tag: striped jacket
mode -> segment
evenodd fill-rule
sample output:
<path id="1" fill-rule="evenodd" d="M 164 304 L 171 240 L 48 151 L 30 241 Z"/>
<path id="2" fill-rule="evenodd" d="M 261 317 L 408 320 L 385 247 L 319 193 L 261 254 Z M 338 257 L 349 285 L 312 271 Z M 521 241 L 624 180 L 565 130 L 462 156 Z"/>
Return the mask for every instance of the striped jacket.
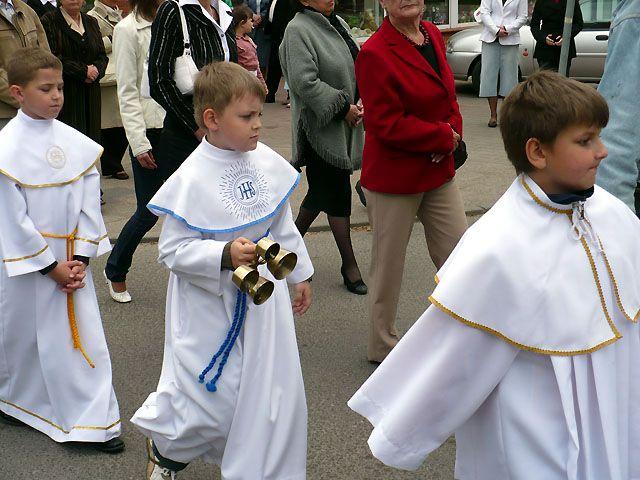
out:
<path id="1" fill-rule="evenodd" d="M 165 125 L 179 126 L 189 133 L 195 132 L 198 128 L 194 118 L 193 97 L 182 95 L 176 86 L 173 78 L 175 59 L 183 54 L 183 38 L 178 5 L 175 1 L 166 1 L 160 7 L 151 28 L 151 38 L 148 69 L 151 97 L 167 111 Z M 214 25 L 202 12 L 200 6 L 188 4 L 183 6 L 190 39 L 192 58 L 199 69 L 212 62 L 224 60 L 225 56 L 220 36 Z M 234 30 L 231 25 L 226 32 L 227 43 L 230 51 L 230 61 L 237 62 L 237 50 Z M 223 15 L 228 13 L 223 10 Z"/>

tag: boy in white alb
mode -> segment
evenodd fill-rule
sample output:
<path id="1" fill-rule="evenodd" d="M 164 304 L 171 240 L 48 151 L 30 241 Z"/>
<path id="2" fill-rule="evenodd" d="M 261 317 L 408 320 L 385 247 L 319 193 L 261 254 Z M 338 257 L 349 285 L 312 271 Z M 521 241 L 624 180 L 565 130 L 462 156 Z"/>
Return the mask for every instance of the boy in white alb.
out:
<path id="1" fill-rule="evenodd" d="M 167 296 L 164 362 L 158 385 L 131 420 L 150 440 L 147 479 L 170 479 L 196 457 L 219 465 L 224 480 L 304 480 L 306 468 L 306 401 L 287 282 L 276 280 L 264 265 L 259 267 L 260 274 L 276 284 L 271 299 L 257 306 L 231 282 L 234 268 L 253 263 L 257 240 L 267 236 L 298 255 L 298 264 L 286 280 L 296 286 L 292 313 L 303 314 L 312 302 L 309 280 L 314 270 L 302 239 L 292 219 L 288 198 L 298 184 L 298 174 L 288 162 L 258 140 L 265 92 L 257 78 L 236 64 L 221 62 L 205 66 L 196 80 L 194 98 L 196 121 L 208 132 L 200 145 L 149 202 L 149 209 L 165 218 L 159 242 L 159 260 L 171 270 Z"/>
<path id="2" fill-rule="evenodd" d="M 62 64 L 55 56 L 36 47 L 17 51 L 7 67 L 10 92 L 22 106 L 17 115 L 0 133 L 0 321 L 0 417 L 10 424 L 26 424 L 44 433 L 57 442 L 80 442 L 109 453 L 121 452 L 125 444 L 119 439 L 120 423 L 118 404 L 112 386 L 112 370 L 91 274 L 87 266 L 90 259 L 111 250 L 100 209 L 99 190 L 99 174 L 95 166 L 103 149 L 99 145 L 80 133 L 55 119 L 63 104 Z"/>
<path id="3" fill-rule="evenodd" d="M 640 222 L 624 204 L 594 184 L 596 169 L 607 153 L 598 135 L 608 120 L 608 106 L 595 89 L 549 72 L 536 73 L 514 89 L 503 103 L 501 129 L 506 150 L 519 175 L 495 206 L 470 228 L 437 275 L 438 284 L 430 299 L 432 304 L 381 365 L 350 400 L 348 406 L 371 421 L 375 427 L 368 443 L 374 455 L 386 464 L 403 469 L 417 469 L 427 456 L 455 432 L 457 448 L 455 478 L 461 480 L 628 480 L 640 478 L 640 342 L 637 320 L 640 307 Z"/>

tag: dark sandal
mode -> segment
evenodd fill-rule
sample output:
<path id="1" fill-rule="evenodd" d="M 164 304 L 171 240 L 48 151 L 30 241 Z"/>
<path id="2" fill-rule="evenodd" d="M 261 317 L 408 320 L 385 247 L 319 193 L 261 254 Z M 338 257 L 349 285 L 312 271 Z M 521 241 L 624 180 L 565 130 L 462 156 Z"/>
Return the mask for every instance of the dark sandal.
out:
<path id="1" fill-rule="evenodd" d="M 117 179 L 120 180 L 127 180 L 129 179 L 129 175 L 124 171 L 120 171 L 112 175 L 111 178 Z"/>
<path id="2" fill-rule="evenodd" d="M 497 120 L 493 120 L 493 119 L 489 121 L 487 125 L 491 128 L 496 128 L 497 126 Z"/>

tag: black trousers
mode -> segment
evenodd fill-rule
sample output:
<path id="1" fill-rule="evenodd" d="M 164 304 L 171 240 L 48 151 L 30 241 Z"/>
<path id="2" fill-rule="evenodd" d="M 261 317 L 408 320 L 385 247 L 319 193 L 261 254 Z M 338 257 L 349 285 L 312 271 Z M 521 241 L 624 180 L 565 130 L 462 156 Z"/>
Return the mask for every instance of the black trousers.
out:
<path id="1" fill-rule="evenodd" d="M 163 178 L 166 179 L 170 177 L 184 161 L 196 148 L 200 143 L 192 132 L 187 132 L 182 128 L 174 126 L 176 122 L 171 120 L 167 114 L 158 144 L 158 149 L 154 153 L 156 160 L 159 164 Z"/>
<path id="2" fill-rule="evenodd" d="M 559 66 L 560 58 L 559 53 L 557 56 L 553 56 L 540 58 L 537 58 L 538 63 L 540 70 L 551 70 L 559 73 Z M 572 60 L 572 58 L 569 58 L 567 64 L 567 71 L 566 76 L 569 76 Z"/>
<path id="3" fill-rule="evenodd" d="M 126 280 L 126 276 L 131 266 L 134 253 L 146 233 L 156 224 L 158 217 L 146 208 L 148 203 L 162 185 L 163 179 L 160 166 L 153 170 L 142 167 L 130 149 L 137 207 L 134 213 L 123 228 L 110 254 L 105 268 L 105 272 L 108 279 L 115 282 L 121 282 Z M 152 147 L 152 151 L 157 162 L 156 152 L 161 135 L 161 129 L 149 129 L 146 133 Z"/>
<path id="4" fill-rule="evenodd" d="M 273 103 L 275 100 L 275 96 L 279 87 L 280 82 L 282 75 L 282 70 L 279 57 L 279 48 L 283 38 L 281 35 L 276 37 L 274 34 L 272 40 L 267 71 L 266 83 L 269 92 L 266 98 L 266 103 Z"/>
<path id="5" fill-rule="evenodd" d="M 101 159 L 101 168 L 103 176 L 110 176 L 116 173 L 124 171 L 122 164 L 122 159 L 128 146 L 128 141 L 123 127 L 113 127 L 115 128 L 102 129 L 100 134 L 101 142 L 100 142 L 104 149 Z"/>

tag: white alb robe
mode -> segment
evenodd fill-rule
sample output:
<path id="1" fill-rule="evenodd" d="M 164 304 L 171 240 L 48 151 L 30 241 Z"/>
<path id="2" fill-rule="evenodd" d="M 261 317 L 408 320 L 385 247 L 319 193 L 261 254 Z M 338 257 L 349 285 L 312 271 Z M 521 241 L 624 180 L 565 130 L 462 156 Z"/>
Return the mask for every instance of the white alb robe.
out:
<path id="1" fill-rule="evenodd" d="M 306 402 L 287 281 L 293 285 L 311 277 L 313 268 L 304 243 L 293 221 L 288 199 L 298 182 L 299 175 L 284 159 L 261 143 L 253 152 L 242 153 L 218 149 L 205 140 L 150 201 L 149 209 L 165 218 L 159 242 L 159 261 L 171 270 L 167 294 L 165 347 L 162 371 L 158 386 L 132 418 L 132 422 L 151 439 L 164 457 L 185 463 L 197 458 L 220 465 L 224 480 L 299 480 L 305 478 L 307 418 Z M 231 327 L 238 290 L 231 280 L 232 272 L 220 269 L 224 244 L 242 236 L 254 241 L 266 235 L 298 255 L 298 265 L 285 281 L 276 281 L 264 265 L 259 267 L 260 275 L 274 282 L 275 289 L 270 299 L 258 307 L 248 299 L 246 319 L 217 384 L 217 391 L 211 393 L 197 378 L 224 340 Z M 217 364 L 205 378 L 207 383 L 217 371 Z"/>
<path id="2" fill-rule="evenodd" d="M 79 339 L 89 361 L 73 343 L 67 295 L 61 292 L 53 280 L 38 271 L 55 262 L 66 260 L 72 243 L 75 255 L 95 257 L 109 251 L 110 247 L 100 209 L 99 190 L 100 175 L 94 166 L 102 150 L 100 146 L 75 130 L 56 120 L 35 120 L 20 111 L 0 133 L 0 258 L 0 410 L 43 432 L 57 442 L 76 441 L 104 442 L 120 434 L 120 421 L 118 405 L 113 389 L 111 365 L 90 270 L 86 270 L 85 287 L 71 294 Z"/>
<path id="3" fill-rule="evenodd" d="M 375 427 L 368 443 L 375 457 L 392 467 L 413 470 L 454 432 L 457 444 L 455 478 L 459 480 L 640 480 L 640 371 L 633 366 L 640 364 L 640 332 L 636 323 L 640 298 L 638 286 L 640 222 L 625 205 L 598 187 L 588 201 L 570 206 L 552 203 L 531 179 L 521 175 L 492 209 L 469 230 L 438 274 L 439 284 L 429 300 L 433 303 L 348 403 L 351 408 L 367 418 Z M 583 234 L 579 239 L 574 226 Z"/>

